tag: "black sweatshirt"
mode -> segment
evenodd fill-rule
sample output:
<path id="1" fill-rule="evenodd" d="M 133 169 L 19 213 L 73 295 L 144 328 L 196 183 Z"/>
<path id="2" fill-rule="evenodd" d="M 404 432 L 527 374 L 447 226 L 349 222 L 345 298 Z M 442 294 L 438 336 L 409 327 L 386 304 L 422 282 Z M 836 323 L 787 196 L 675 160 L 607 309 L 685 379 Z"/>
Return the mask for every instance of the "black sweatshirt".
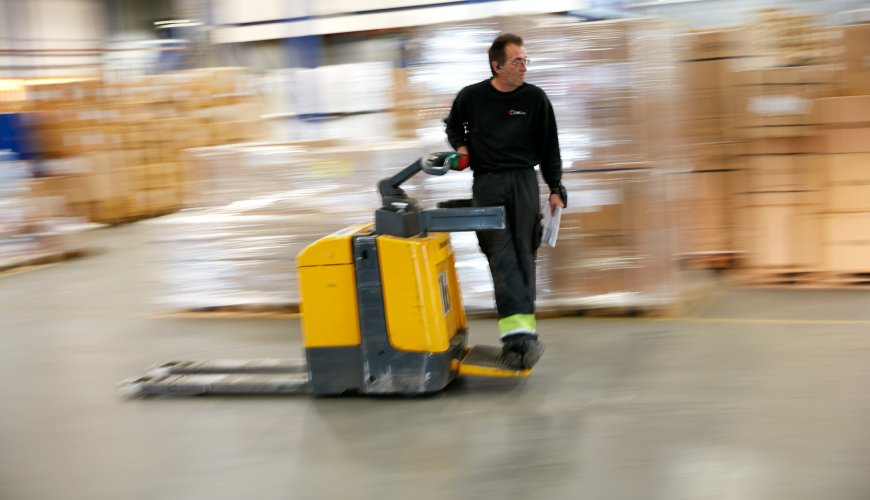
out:
<path id="1" fill-rule="evenodd" d="M 545 181 L 552 191 L 558 189 L 562 174 L 560 152 L 554 111 L 544 91 L 535 85 L 524 83 L 512 92 L 501 92 L 494 88 L 488 79 L 466 87 L 459 92 L 445 121 L 448 141 L 454 149 L 464 145 L 468 147 L 471 167 L 475 172 L 489 172 L 507 169 L 528 168 L 538 165 Z"/>

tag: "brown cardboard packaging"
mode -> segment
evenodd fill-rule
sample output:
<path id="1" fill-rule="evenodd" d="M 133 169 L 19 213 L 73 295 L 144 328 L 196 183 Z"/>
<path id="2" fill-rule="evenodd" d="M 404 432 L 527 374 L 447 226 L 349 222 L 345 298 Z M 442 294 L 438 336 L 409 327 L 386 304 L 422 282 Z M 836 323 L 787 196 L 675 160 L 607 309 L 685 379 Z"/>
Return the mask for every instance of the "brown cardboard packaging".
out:
<path id="1" fill-rule="evenodd" d="M 731 168 L 731 158 L 729 154 L 729 144 L 724 142 L 706 142 L 692 145 L 689 150 L 693 166 L 693 171 L 699 172 L 706 171 L 719 171 Z"/>
<path id="2" fill-rule="evenodd" d="M 848 127 L 870 126 L 870 95 L 863 95 L 859 96 L 845 96 L 814 99 L 812 106 L 812 122 L 820 125 L 839 128 Z"/>
<path id="3" fill-rule="evenodd" d="M 791 255 L 798 265 L 804 265 L 817 268 L 824 263 L 824 247 L 822 243 L 822 235 L 824 228 L 824 224 L 823 217 L 816 213 L 794 215 L 791 219 L 791 224 L 794 231 L 790 242 L 792 246 L 791 251 Z"/>
<path id="4" fill-rule="evenodd" d="M 846 75 L 846 95 L 861 95 L 870 94 L 870 23 L 843 26 L 843 42 L 845 51 Z"/>
<path id="5" fill-rule="evenodd" d="M 687 174 L 690 183 L 690 187 L 686 193 L 686 198 L 689 200 L 705 201 L 710 200 L 723 200 L 728 199 L 734 172 L 728 171 L 709 171 L 707 172 L 692 172 Z"/>
<path id="6" fill-rule="evenodd" d="M 862 213 L 838 214 L 826 215 L 824 227 L 825 261 L 826 269 L 838 272 L 870 272 L 870 213 L 864 212 Z"/>
<path id="7" fill-rule="evenodd" d="M 687 90 L 685 97 L 682 102 L 687 106 L 684 109 L 687 118 L 691 120 L 706 119 L 721 119 L 724 112 L 723 107 L 723 93 L 717 90 L 699 89 Z"/>
<path id="8" fill-rule="evenodd" d="M 826 170 L 826 183 L 833 184 L 838 184 L 859 183 L 870 180 L 870 153 L 856 153 L 854 154 L 818 155 L 811 156 L 818 165 L 818 168 Z"/>
<path id="9" fill-rule="evenodd" d="M 744 157 L 748 183 L 747 188 L 749 192 L 796 191 L 812 191 L 822 189 L 822 180 L 819 170 L 811 168 L 809 162 L 809 155 L 759 155 Z"/>
<path id="10" fill-rule="evenodd" d="M 758 69 L 741 70 L 738 66 L 735 71 L 727 74 L 726 79 L 733 86 L 830 86 L 826 87 L 808 88 L 811 93 L 820 90 L 831 91 L 831 87 L 836 87 L 839 74 L 834 68 L 827 66 L 812 66 L 775 67 Z"/>
<path id="11" fill-rule="evenodd" d="M 783 138 L 763 138 L 740 143 L 740 153 L 745 155 L 792 154 L 810 153 L 812 149 L 809 138 L 804 137 L 787 137 Z"/>
<path id="12" fill-rule="evenodd" d="M 742 207 L 757 207 L 780 206 L 787 206 L 793 209 L 794 213 L 800 213 L 802 214 L 819 212 L 822 202 L 821 191 L 778 191 L 776 192 L 748 192 L 735 195 L 735 205 Z"/>
<path id="13" fill-rule="evenodd" d="M 631 61 L 631 51 L 633 43 L 633 26 L 643 24 L 644 20 L 613 20 L 590 23 L 580 23 L 570 27 L 571 35 L 586 41 L 588 50 L 584 54 L 596 61 L 610 63 Z"/>
<path id="14" fill-rule="evenodd" d="M 796 125 L 813 124 L 811 118 L 814 97 L 833 94 L 833 88 L 825 84 L 806 84 L 778 85 L 755 85 L 736 88 L 734 92 L 738 113 L 734 116 L 739 127 L 762 126 Z"/>
<path id="15" fill-rule="evenodd" d="M 148 187 L 148 165 L 134 165 L 126 169 L 130 184 L 130 191 L 135 192 L 147 189 Z"/>
<path id="16" fill-rule="evenodd" d="M 114 176 L 110 173 L 101 173 L 97 174 L 92 174 L 88 176 L 89 191 L 91 200 L 102 200 L 111 198 L 116 195 L 118 190 L 114 184 Z"/>
<path id="17" fill-rule="evenodd" d="M 611 205 L 602 205 L 586 211 L 562 215 L 568 219 L 576 218 L 579 226 L 585 233 L 620 233 L 626 231 L 628 223 L 625 210 L 623 204 L 615 204 Z"/>
<path id="18" fill-rule="evenodd" d="M 844 77 L 845 89 L 844 93 L 847 95 L 865 95 L 870 94 L 870 69 L 864 71 L 850 70 L 845 73 Z"/>
<path id="19" fill-rule="evenodd" d="M 686 202 L 679 204 L 683 210 L 678 211 L 678 225 L 683 235 L 680 241 L 687 253 L 734 251 L 734 220 L 731 208 L 732 196 L 740 171 L 722 171 L 694 172 L 679 175 L 687 175 L 690 185 L 686 195 Z"/>
<path id="20" fill-rule="evenodd" d="M 826 210 L 830 212 L 859 212 L 870 211 L 870 153 L 863 154 L 836 154 L 816 156 L 817 170 L 824 172 L 825 182 Z"/>
<path id="21" fill-rule="evenodd" d="M 822 129 L 817 132 L 818 137 L 815 143 L 815 151 L 822 153 L 836 154 L 843 153 L 861 153 L 870 152 L 870 127 L 851 127 L 849 128 L 828 128 Z"/>
<path id="22" fill-rule="evenodd" d="M 828 201 L 827 208 L 829 212 L 839 213 L 860 212 L 870 211 L 870 178 L 860 183 L 842 184 L 837 184 L 830 186 L 826 192 L 826 196 Z"/>
<path id="23" fill-rule="evenodd" d="M 730 219 L 727 208 L 727 201 L 723 199 L 714 199 L 709 201 L 699 200 L 695 200 L 692 204 L 686 226 L 692 229 L 715 229 L 724 232 L 730 225 Z"/>
<path id="24" fill-rule="evenodd" d="M 797 67 L 793 68 L 773 68 L 735 72 L 729 76 L 730 85 L 727 92 L 728 101 L 734 103 L 735 112 L 729 116 L 733 126 L 736 137 L 744 139 L 799 137 L 813 134 L 811 115 L 813 99 L 836 95 L 837 87 L 833 73 L 819 70 L 813 67 Z"/>
<path id="25" fill-rule="evenodd" d="M 821 229 L 821 217 L 816 214 L 803 213 L 804 207 L 789 205 L 764 205 L 749 208 L 749 215 L 752 225 L 749 232 L 747 261 L 750 267 L 818 267 L 822 262 L 822 256 L 820 239 Z"/>
<path id="26" fill-rule="evenodd" d="M 724 76 L 728 69 L 728 61 L 724 59 L 715 59 L 711 60 L 701 60 L 684 62 L 682 66 L 683 73 L 686 79 L 685 84 L 686 89 L 690 91 L 705 90 L 710 90 L 717 91 L 722 88 L 725 80 Z"/>
<path id="27" fill-rule="evenodd" d="M 690 33 L 684 36 L 688 39 L 689 49 L 685 59 L 692 61 L 697 60 L 734 58 L 749 55 L 745 50 L 744 44 L 740 43 L 740 39 L 744 36 L 744 30 L 740 28 L 728 28 L 719 30 L 701 31 Z"/>
<path id="28" fill-rule="evenodd" d="M 812 125 L 797 124 L 795 125 L 748 126 L 735 128 L 736 136 L 744 140 L 771 139 L 788 138 L 808 138 L 817 135 L 816 127 Z"/>

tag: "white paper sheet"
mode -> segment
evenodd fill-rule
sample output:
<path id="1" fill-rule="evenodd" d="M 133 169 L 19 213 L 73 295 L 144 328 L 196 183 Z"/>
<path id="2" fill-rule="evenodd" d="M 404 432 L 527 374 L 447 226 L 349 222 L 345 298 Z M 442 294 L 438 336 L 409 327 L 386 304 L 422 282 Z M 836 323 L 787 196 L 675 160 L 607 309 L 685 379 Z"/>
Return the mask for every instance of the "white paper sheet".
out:
<path id="1" fill-rule="evenodd" d="M 550 247 L 555 247 L 558 235 L 562 211 L 562 207 L 554 207 L 552 210 L 549 206 L 545 206 L 543 220 L 542 219 L 543 230 L 542 243 Z"/>

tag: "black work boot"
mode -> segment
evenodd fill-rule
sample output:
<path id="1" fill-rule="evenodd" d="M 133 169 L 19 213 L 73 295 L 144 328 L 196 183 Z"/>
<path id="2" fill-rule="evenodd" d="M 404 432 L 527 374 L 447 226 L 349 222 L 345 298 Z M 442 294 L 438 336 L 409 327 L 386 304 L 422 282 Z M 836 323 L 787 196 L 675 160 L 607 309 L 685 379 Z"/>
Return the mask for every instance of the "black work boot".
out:
<path id="1" fill-rule="evenodd" d="M 502 356 L 509 367 L 516 369 L 528 369 L 533 367 L 541 357 L 544 351 L 544 346 L 538 339 L 538 335 L 530 333 L 517 333 L 503 337 Z"/>

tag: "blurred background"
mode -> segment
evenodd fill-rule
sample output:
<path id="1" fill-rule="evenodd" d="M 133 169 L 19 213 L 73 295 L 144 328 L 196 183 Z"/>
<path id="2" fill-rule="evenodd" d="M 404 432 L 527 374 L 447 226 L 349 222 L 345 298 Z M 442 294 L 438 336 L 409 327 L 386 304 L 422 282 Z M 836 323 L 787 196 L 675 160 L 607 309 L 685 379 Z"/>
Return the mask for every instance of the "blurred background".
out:
<path id="1" fill-rule="evenodd" d="M 296 1 L 188 0 L 0 0 L 0 176 L 0 257 L 6 269 L 87 248 L 91 229 L 146 220 L 150 267 L 162 285 L 153 302 L 166 310 L 236 307 L 284 308 L 298 305 L 293 258 L 314 239 L 349 223 L 368 221 L 379 202 L 374 185 L 428 151 L 447 149 L 442 122 L 458 89 L 490 76 L 485 51 L 498 32 L 512 31 L 524 36 L 531 63 L 526 80 L 545 89 L 555 106 L 570 202 L 556 248 L 540 254 L 541 307 L 660 309 L 680 304 L 690 286 L 687 270 L 723 270 L 748 283 L 810 282 L 838 286 L 862 285 L 870 267 L 870 71 L 870 11 L 863 0 L 597 0 L 424 2 L 413 0 Z M 492 309 L 490 276 L 472 234 L 453 235 L 467 306 L 483 310 Z M 470 174 L 411 180 L 408 191 L 425 202 L 470 194 Z"/>
<path id="2" fill-rule="evenodd" d="M 862 0 L 0 0 L 0 500 L 191 499 L 577 499 L 868 500 L 870 460 L 870 336 L 870 3 Z M 462 378 L 437 396 L 417 398 L 121 398 L 116 383 L 153 363 L 184 359 L 299 358 L 302 348 L 295 257 L 306 245 L 351 223 L 369 222 L 380 203 L 375 184 L 429 152 L 447 150 L 442 121 L 459 89 L 489 77 L 486 49 L 502 30 L 522 35 L 531 63 L 525 80 L 544 88 L 555 108 L 569 200 L 556 245 L 538 251 L 538 329 L 548 350 L 532 376 L 517 382 Z M 498 343 L 491 279 L 473 233 L 451 233 L 472 344 Z M 437 177 L 418 174 L 403 187 L 423 205 L 470 196 L 470 171 Z"/>

